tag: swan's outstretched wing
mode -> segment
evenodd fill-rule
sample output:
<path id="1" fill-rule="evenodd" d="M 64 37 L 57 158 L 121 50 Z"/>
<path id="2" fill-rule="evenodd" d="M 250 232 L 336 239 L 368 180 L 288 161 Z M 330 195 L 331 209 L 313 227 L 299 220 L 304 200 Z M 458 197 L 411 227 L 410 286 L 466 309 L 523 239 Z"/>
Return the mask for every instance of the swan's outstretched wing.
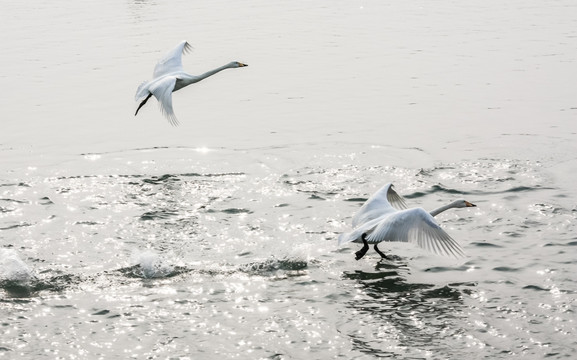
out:
<path id="1" fill-rule="evenodd" d="M 385 241 L 389 241 L 408 242 L 415 243 L 420 247 L 439 255 L 449 256 L 457 258 L 465 256 L 464 252 L 460 245 L 445 232 L 435 221 L 431 215 L 421 208 L 414 208 L 397 212 L 376 220 L 380 220 L 372 232 L 368 233 L 366 239 L 369 243 L 377 243 Z"/>
<path id="2" fill-rule="evenodd" d="M 148 81 L 144 81 L 146 82 L 141 83 L 137 89 L 135 96 L 135 101 L 137 101 L 138 102 L 143 100 L 148 96 L 149 92 L 147 88 L 147 86 L 149 82 Z"/>
<path id="3" fill-rule="evenodd" d="M 155 96 L 159 103 L 161 110 L 164 115 L 173 126 L 178 126 L 178 121 L 174 113 L 172 103 L 172 94 L 177 78 L 171 76 L 167 76 L 154 83 L 149 87 L 149 91 Z"/>
<path id="4" fill-rule="evenodd" d="M 182 58 L 182 54 L 188 52 L 193 48 L 185 41 L 181 41 L 175 48 L 168 52 L 166 56 L 157 63 L 154 70 L 153 74 L 153 78 L 157 78 L 174 72 L 183 71 Z"/>
<path id="5" fill-rule="evenodd" d="M 385 185 L 368 199 L 354 216 L 352 220 L 352 226 L 354 228 L 363 223 L 380 217 L 385 214 L 392 213 L 395 209 L 400 210 L 407 209 L 406 203 L 403 197 L 397 194 L 393 189 L 393 185 L 390 183 Z"/>

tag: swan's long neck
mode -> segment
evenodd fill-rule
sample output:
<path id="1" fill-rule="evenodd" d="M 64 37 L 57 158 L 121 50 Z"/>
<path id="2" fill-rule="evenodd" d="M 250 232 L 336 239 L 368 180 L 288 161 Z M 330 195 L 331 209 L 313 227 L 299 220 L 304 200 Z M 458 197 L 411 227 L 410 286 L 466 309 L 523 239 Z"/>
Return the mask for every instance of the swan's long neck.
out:
<path id="1" fill-rule="evenodd" d="M 221 71 L 231 67 L 231 63 L 224 65 L 215 69 L 208 71 L 200 75 L 196 76 L 197 80 L 194 82 L 197 82 L 209 77 Z"/>
<path id="2" fill-rule="evenodd" d="M 231 63 L 227 64 L 199 75 L 192 75 L 186 74 L 181 78 L 179 78 L 177 82 L 173 91 L 176 91 L 184 87 L 194 83 L 198 82 L 211 76 L 221 71 L 232 67 Z"/>
<path id="3" fill-rule="evenodd" d="M 451 203 L 446 205 L 438 208 L 434 210 L 430 211 L 430 215 L 434 217 L 435 216 L 442 212 L 443 212 L 451 208 L 455 207 L 455 202 L 453 202 Z"/>

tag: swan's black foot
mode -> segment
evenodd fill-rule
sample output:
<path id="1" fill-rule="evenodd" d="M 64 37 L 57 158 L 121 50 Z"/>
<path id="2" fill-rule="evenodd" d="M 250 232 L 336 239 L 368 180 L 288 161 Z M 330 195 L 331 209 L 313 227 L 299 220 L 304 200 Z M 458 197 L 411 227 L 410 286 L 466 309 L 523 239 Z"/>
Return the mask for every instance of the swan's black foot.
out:
<path id="1" fill-rule="evenodd" d="M 149 94 L 141 103 L 138 107 L 136 111 L 135 116 L 136 116 L 141 107 L 145 105 L 148 100 L 152 95 L 152 93 L 149 93 Z"/>
<path id="2" fill-rule="evenodd" d="M 363 248 L 355 253 L 356 259 L 356 260 L 360 260 L 367 252 L 369 250 L 369 246 L 367 240 L 366 241 L 366 236 L 363 232 L 362 236 L 362 240 L 364 245 Z"/>
<path id="3" fill-rule="evenodd" d="M 389 260 L 391 260 L 391 258 L 390 258 L 379 249 L 378 248 L 378 244 L 375 244 L 374 246 L 374 250 L 383 258 Z"/>

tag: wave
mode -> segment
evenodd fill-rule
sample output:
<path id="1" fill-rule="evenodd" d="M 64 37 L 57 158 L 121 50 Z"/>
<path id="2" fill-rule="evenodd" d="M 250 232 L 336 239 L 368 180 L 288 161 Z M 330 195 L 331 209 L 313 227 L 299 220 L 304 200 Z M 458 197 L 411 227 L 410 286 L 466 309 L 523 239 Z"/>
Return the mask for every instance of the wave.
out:
<path id="1" fill-rule="evenodd" d="M 308 261 L 304 259 L 298 258 L 283 258 L 279 259 L 274 257 L 262 261 L 258 261 L 239 266 L 240 271 L 245 273 L 262 275 L 279 271 L 298 272 L 307 269 L 308 265 Z"/>

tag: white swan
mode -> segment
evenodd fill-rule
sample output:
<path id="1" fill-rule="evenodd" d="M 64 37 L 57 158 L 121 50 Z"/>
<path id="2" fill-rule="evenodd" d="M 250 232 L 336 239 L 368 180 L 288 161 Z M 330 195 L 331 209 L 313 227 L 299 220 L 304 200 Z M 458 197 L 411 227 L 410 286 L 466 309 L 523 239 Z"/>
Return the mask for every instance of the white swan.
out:
<path id="1" fill-rule="evenodd" d="M 172 105 L 172 92 L 179 90 L 184 87 L 200 81 L 225 69 L 243 67 L 248 65 L 238 62 L 231 62 L 225 65 L 197 76 L 184 72 L 182 62 L 182 54 L 190 51 L 191 47 L 186 41 L 182 41 L 161 60 L 156 64 L 153 74 L 153 79 L 143 83 L 138 87 L 135 97 L 136 100 L 141 102 L 136 111 L 135 116 L 136 116 L 141 107 L 147 102 L 150 97 L 154 95 L 159 102 L 162 112 L 172 125 L 178 125 L 178 121 L 174 113 Z"/>
<path id="2" fill-rule="evenodd" d="M 363 248 L 356 253 L 356 260 L 361 259 L 369 249 L 369 243 L 374 244 L 374 248 L 383 258 L 387 258 L 378 248 L 378 243 L 385 241 L 411 242 L 436 254 L 455 257 L 465 257 L 464 252 L 459 244 L 446 233 L 436 222 L 433 217 L 442 212 L 451 208 L 475 207 L 475 205 L 465 200 L 458 200 L 427 213 L 424 209 L 420 208 L 407 209 L 406 201 L 393 190 L 393 185 L 388 183 L 370 197 L 352 219 L 353 231 L 341 234 L 338 239 L 338 244 L 342 245 L 351 242 L 364 243 Z"/>

